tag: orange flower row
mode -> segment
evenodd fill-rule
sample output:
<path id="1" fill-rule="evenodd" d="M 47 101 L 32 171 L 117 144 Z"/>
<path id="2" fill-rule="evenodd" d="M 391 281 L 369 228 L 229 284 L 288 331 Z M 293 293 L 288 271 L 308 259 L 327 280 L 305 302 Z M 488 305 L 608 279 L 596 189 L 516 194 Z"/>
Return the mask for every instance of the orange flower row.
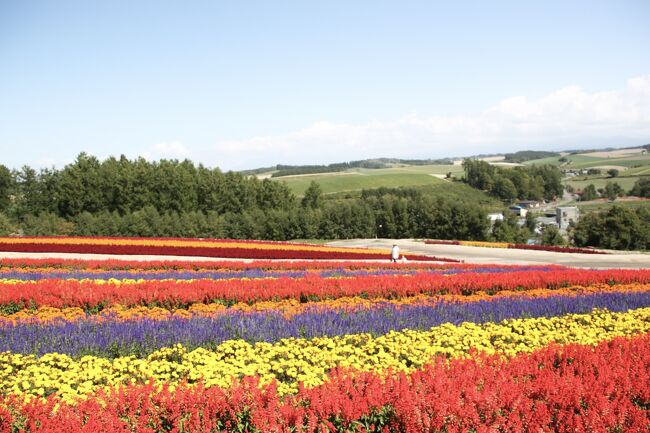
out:
<path id="1" fill-rule="evenodd" d="M 110 245 L 129 246 L 177 247 L 198 248 L 236 248 L 269 250 L 310 251 L 362 253 L 369 253 L 386 254 L 387 251 L 356 248 L 341 248 L 313 245 L 274 242 L 222 240 L 218 239 L 211 240 L 195 239 L 168 239 L 146 238 L 109 238 L 87 237 L 0 237 L 0 244 L 45 244 L 68 245 L 99 245 L 106 246 Z"/>
<path id="2" fill-rule="evenodd" d="M 585 286 L 579 285 L 556 289 L 535 289 L 524 291 L 503 291 L 492 294 L 478 292 L 468 295 L 449 294 L 432 296 L 423 294 L 397 299 L 350 297 L 344 297 L 307 303 L 302 303 L 296 299 L 288 299 L 277 301 L 262 301 L 251 304 L 243 302 L 237 303 L 229 307 L 218 303 L 205 304 L 201 303 L 192 304 L 186 309 L 168 309 L 160 307 L 137 306 L 131 307 L 115 305 L 105 309 L 98 315 L 89 315 L 82 309 L 78 307 L 59 308 L 44 306 L 35 310 L 25 309 L 12 314 L 0 315 L 0 325 L 14 324 L 20 322 L 33 322 L 48 323 L 61 320 L 68 321 L 76 321 L 90 317 L 100 321 L 108 318 L 120 320 L 136 320 L 140 319 L 165 320 L 173 318 L 208 317 L 235 312 L 253 312 L 276 311 L 288 317 L 310 310 L 351 310 L 359 308 L 369 308 L 388 304 L 397 306 L 414 305 L 430 305 L 442 302 L 474 302 L 508 297 L 513 298 L 544 298 L 552 296 L 568 296 L 586 294 L 614 292 L 650 292 L 650 284 L 635 283 L 612 286 L 604 284 Z"/>

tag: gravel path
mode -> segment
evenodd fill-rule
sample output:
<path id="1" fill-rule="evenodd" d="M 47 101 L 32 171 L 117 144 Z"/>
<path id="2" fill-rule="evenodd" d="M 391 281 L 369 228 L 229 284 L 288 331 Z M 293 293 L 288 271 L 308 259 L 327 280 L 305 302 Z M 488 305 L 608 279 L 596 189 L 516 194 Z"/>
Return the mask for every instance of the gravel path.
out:
<path id="1" fill-rule="evenodd" d="M 477 247 L 453 245 L 428 245 L 421 241 L 398 239 L 358 239 L 329 242 L 328 246 L 355 247 L 386 249 L 387 258 L 391 247 L 394 242 L 399 246 L 402 253 L 408 258 L 409 253 L 457 259 L 467 263 L 485 264 L 485 263 L 531 265 L 536 264 L 554 264 L 573 267 L 586 268 L 626 268 L 635 269 L 650 268 L 650 254 L 646 254 L 634 252 L 612 252 L 606 255 L 549 252 L 545 251 Z"/>

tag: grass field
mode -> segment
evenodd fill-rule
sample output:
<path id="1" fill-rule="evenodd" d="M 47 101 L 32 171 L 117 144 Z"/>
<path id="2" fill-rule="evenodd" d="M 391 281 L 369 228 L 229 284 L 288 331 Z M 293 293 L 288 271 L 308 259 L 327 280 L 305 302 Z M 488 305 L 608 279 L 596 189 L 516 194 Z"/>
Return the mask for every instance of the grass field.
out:
<path id="1" fill-rule="evenodd" d="M 433 185 L 449 182 L 434 175 L 442 176 L 449 172 L 456 176 L 462 175 L 463 171 L 462 166 L 446 165 L 428 165 L 426 166 L 417 166 L 399 167 L 384 169 L 356 169 L 343 172 L 271 178 L 275 181 L 285 182 L 298 197 L 303 196 L 310 183 L 314 181 L 319 183 L 324 194 L 330 194 L 343 192 L 358 191 L 365 189 L 384 187 L 419 186 Z"/>
<path id="2" fill-rule="evenodd" d="M 319 183 L 324 194 L 332 198 L 356 197 L 363 189 L 410 187 L 418 188 L 428 195 L 464 202 L 470 201 L 485 206 L 488 211 L 497 211 L 503 209 L 503 203 L 482 192 L 457 182 L 450 182 L 442 178 L 449 172 L 456 178 L 463 178 L 463 168 L 459 165 L 426 165 L 422 166 L 405 166 L 382 169 L 353 169 L 342 172 L 272 178 L 273 181 L 285 182 L 298 197 L 302 197 L 311 182 L 315 181 Z M 597 188 L 604 188 L 608 181 L 617 182 L 627 193 L 640 177 L 650 176 L 650 155 L 635 154 L 602 156 L 582 154 L 565 155 L 570 162 L 562 164 L 557 156 L 529 161 L 524 164 L 549 164 L 559 166 L 563 169 L 577 169 L 612 166 L 629 167 L 620 169 L 620 176 L 613 178 L 607 177 L 606 168 L 602 168 L 602 175 L 573 177 L 564 179 L 564 183 L 579 191 L 591 183 Z M 604 204 L 605 208 L 612 205 Z M 634 206 L 632 203 L 625 206 Z"/>
<path id="3" fill-rule="evenodd" d="M 568 155 L 564 156 L 570 161 L 562 164 L 559 160 L 560 157 L 553 157 L 534 160 L 525 162 L 526 165 L 536 164 L 537 165 L 548 164 L 560 166 L 564 169 L 576 169 L 589 168 L 603 166 L 620 166 L 624 167 L 645 166 L 650 167 L 650 155 L 633 155 L 621 157 L 597 157 L 580 154 Z"/>
<path id="4" fill-rule="evenodd" d="M 614 205 L 631 209 L 636 209 L 641 207 L 650 208 L 650 200 L 643 200 L 625 201 L 617 200 L 613 202 L 605 201 L 595 201 L 582 203 L 578 202 L 569 204 L 570 205 L 575 205 L 579 208 L 582 213 L 586 213 L 604 211 L 609 209 L 614 206 Z"/>
<path id="5" fill-rule="evenodd" d="M 580 176 L 572 177 L 564 179 L 564 184 L 578 190 L 582 189 L 592 183 L 596 188 L 604 188 L 607 182 L 617 182 L 627 193 L 633 186 L 640 177 L 650 176 L 650 155 L 632 154 L 624 155 L 598 156 L 583 154 L 565 155 L 565 157 L 571 162 L 563 164 L 559 162 L 559 157 L 553 157 L 529 161 L 524 164 L 530 165 L 534 164 L 539 165 L 544 164 L 561 165 L 561 169 L 583 169 L 613 166 L 622 167 L 619 171 L 620 175 L 615 178 L 608 178 L 606 168 L 602 168 L 602 175 Z"/>
<path id="6" fill-rule="evenodd" d="M 604 188 L 607 182 L 616 182 L 624 189 L 627 194 L 639 178 L 639 176 L 621 176 L 614 178 L 608 178 L 605 176 L 577 176 L 577 177 L 566 179 L 564 184 L 572 186 L 575 190 L 581 190 L 590 184 L 594 184 L 595 188 Z"/>

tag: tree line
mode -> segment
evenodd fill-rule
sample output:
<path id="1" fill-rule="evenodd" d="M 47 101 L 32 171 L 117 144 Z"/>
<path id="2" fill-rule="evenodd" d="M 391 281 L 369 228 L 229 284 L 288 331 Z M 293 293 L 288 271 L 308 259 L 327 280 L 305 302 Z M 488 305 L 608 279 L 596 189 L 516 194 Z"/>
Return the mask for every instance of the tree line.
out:
<path id="1" fill-rule="evenodd" d="M 650 209 L 641 206 L 635 210 L 615 205 L 606 211 L 589 213 L 581 217 L 573 233 L 573 241 L 578 247 L 592 246 L 610 249 L 625 250 L 650 250 Z"/>
<path id="2" fill-rule="evenodd" d="M 450 196 L 435 196 L 420 188 L 381 188 L 363 191 L 355 197 L 326 198 L 317 182 L 312 182 L 302 198 L 296 197 L 285 184 L 196 165 L 189 161 L 163 160 L 151 163 L 143 159 L 109 158 L 103 161 L 82 152 L 74 162 L 60 169 L 42 169 L 38 171 L 26 166 L 14 171 L 0 164 L 0 234 L 114 236 L 200 237 L 282 240 L 300 239 L 391 238 L 424 238 L 497 241 L 523 243 L 534 234 L 535 220 L 530 213 L 522 226 L 513 215 L 506 213 L 503 220 L 490 224 L 485 208 L 473 201 Z M 649 247 L 650 211 L 614 208 L 607 213 L 585 215 L 574 229 L 573 238 L 576 245 L 624 249 Z M 493 184 L 504 173 L 521 172 L 511 178 L 539 182 L 544 186 L 537 192 L 548 197 L 557 193 L 553 182 L 541 181 L 547 169 L 531 167 L 530 170 L 486 170 Z M 563 239 L 551 230 L 541 239 L 546 243 L 561 243 Z M 650 186 L 645 179 L 634 186 L 642 197 Z M 466 165 L 483 169 L 484 165 L 470 160 Z"/>
<path id="3" fill-rule="evenodd" d="M 626 195 L 626 192 L 622 186 L 616 182 L 608 181 L 603 188 L 596 188 L 594 184 L 587 185 L 580 193 L 580 201 L 590 201 L 602 197 L 607 198 L 613 201 L 618 197 L 622 197 Z M 650 198 L 650 177 L 639 177 L 627 195 L 643 198 Z"/>
<path id="4" fill-rule="evenodd" d="M 463 166 L 466 183 L 475 188 L 485 191 L 494 196 L 506 201 L 511 201 L 516 199 L 525 200 L 551 200 L 563 194 L 562 174 L 557 167 L 550 165 L 542 165 L 520 166 L 507 169 L 492 165 L 485 161 L 474 159 L 464 159 Z"/>
<path id="5" fill-rule="evenodd" d="M 484 240 L 489 234 L 486 213 L 479 205 L 432 197 L 421 191 L 384 190 L 380 193 L 365 192 L 356 198 L 324 199 L 319 185 L 313 182 L 300 201 L 283 183 L 195 165 L 190 161 L 165 160 L 150 162 L 141 158 L 133 160 L 111 157 L 101 161 L 82 152 L 74 162 L 60 169 L 42 169 L 38 171 L 28 166 L 12 171 L 0 164 L 0 234 L 21 233 L 28 235 L 86 235 L 215 237 L 280 240 L 315 238 L 330 239 L 364 237 L 428 237 Z"/>

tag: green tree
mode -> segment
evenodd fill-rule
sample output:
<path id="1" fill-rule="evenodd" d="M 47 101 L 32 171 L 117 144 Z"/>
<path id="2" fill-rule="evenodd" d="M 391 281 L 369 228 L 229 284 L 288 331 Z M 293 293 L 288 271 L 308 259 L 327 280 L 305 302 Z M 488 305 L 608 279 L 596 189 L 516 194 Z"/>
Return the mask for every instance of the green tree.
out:
<path id="1" fill-rule="evenodd" d="M 640 177 L 635 183 L 631 191 L 630 190 L 630 195 L 638 197 L 650 198 L 650 177 Z"/>
<path id="2" fill-rule="evenodd" d="M 0 164 L 0 212 L 7 210 L 9 206 L 10 202 L 10 198 L 14 190 L 14 178 L 10 170 L 5 166 Z"/>
<path id="3" fill-rule="evenodd" d="M 519 226 L 517 217 L 513 214 L 508 212 L 504 215 L 504 219 L 495 221 L 492 227 L 491 234 L 492 240 L 499 242 L 505 242 L 519 244 L 526 243 L 529 235 L 528 231 L 526 229 Z"/>
<path id="4" fill-rule="evenodd" d="M 577 246 L 593 246 L 612 249 L 626 250 L 637 249 L 650 249 L 650 234 L 648 228 L 650 224 L 650 212 L 646 209 L 641 208 L 635 211 L 618 206 L 614 206 L 605 212 L 588 214 L 581 218 L 574 231 L 574 241 Z"/>
<path id="5" fill-rule="evenodd" d="M 607 173 L 610 178 L 614 178 L 619 176 L 619 170 L 612 168 L 607 171 Z"/>
<path id="6" fill-rule="evenodd" d="M 69 222 L 53 213 L 49 212 L 42 212 L 35 216 L 33 215 L 27 215 L 24 220 L 22 227 L 25 235 L 32 236 L 63 235 L 69 235 L 73 233 L 74 229 L 74 224 Z"/>
<path id="7" fill-rule="evenodd" d="M 529 210 L 526 214 L 525 219 L 525 223 L 524 225 L 531 235 L 532 234 L 533 234 L 537 226 L 536 217 L 534 213 L 530 211 Z"/>
<path id="8" fill-rule="evenodd" d="M 0 214 L 0 236 L 6 236 L 11 234 L 15 231 L 13 225 L 9 219 L 5 214 L 1 213 Z"/>
<path id="9" fill-rule="evenodd" d="M 595 187 L 593 184 L 589 184 L 583 189 L 580 201 L 589 201 L 593 200 L 598 197 L 598 195 Z"/>
<path id="10" fill-rule="evenodd" d="M 561 245 L 565 245 L 566 243 L 565 239 L 564 239 L 559 230 L 556 226 L 552 225 L 547 225 L 544 229 L 542 234 L 541 241 L 543 245 L 550 245 L 554 246 Z"/>
<path id="11" fill-rule="evenodd" d="M 302 207 L 306 208 L 317 209 L 322 207 L 322 191 L 320 186 L 316 181 L 311 181 L 309 186 L 305 192 L 305 194 L 301 202 Z"/>
<path id="12" fill-rule="evenodd" d="M 604 194 L 608 199 L 612 201 L 623 194 L 623 188 L 616 182 L 607 182 L 604 188 Z"/>
<path id="13" fill-rule="evenodd" d="M 494 191 L 495 195 L 503 200 L 510 202 L 517 198 L 517 190 L 515 186 L 511 180 L 502 176 L 496 176 L 495 180 L 493 193 Z"/>

